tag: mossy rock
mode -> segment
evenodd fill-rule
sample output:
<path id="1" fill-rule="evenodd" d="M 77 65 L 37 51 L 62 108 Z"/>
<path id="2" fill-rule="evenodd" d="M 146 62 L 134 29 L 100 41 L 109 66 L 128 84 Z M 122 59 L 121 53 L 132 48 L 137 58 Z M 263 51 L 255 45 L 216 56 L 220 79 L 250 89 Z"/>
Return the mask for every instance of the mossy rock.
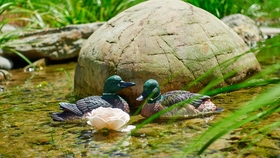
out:
<path id="1" fill-rule="evenodd" d="M 226 61 L 235 58 L 248 51 L 249 49 L 241 38 L 230 28 L 214 16 L 204 10 L 179 0 L 151 0 L 139 4 L 128 9 L 122 12 L 107 22 L 91 35 L 84 44 L 79 55 L 78 61 L 75 74 L 75 93 L 82 96 L 101 94 L 104 82 L 108 76 L 115 74 L 120 75 L 124 80 L 136 82 L 136 86 L 122 91 L 131 106 L 136 105 L 135 99 L 142 91 L 142 86 L 146 80 L 152 78 L 157 80 L 162 86 L 162 92 L 178 89 L 182 89 L 192 82 L 212 69 L 213 71 L 206 77 L 187 89 L 193 92 L 197 92 L 206 86 L 214 79 L 221 78 L 232 72 L 232 76 L 221 81 L 217 86 L 224 86 L 240 82 L 247 78 L 248 76 L 260 71 L 260 66 L 253 53 L 248 53 L 231 63 L 221 64 Z"/>

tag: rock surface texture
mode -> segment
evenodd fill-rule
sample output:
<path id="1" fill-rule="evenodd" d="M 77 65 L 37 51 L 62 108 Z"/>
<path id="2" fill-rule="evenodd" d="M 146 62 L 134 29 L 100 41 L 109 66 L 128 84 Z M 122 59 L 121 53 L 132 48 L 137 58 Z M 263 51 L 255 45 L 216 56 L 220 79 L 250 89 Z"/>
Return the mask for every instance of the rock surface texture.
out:
<path id="1" fill-rule="evenodd" d="M 12 49 L 20 53 L 32 61 L 37 60 L 41 58 L 47 58 L 51 60 L 62 60 L 77 57 L 84 41 L 96 30 L 103 25 L 103 21 L 98 23 L 94 23 L 75 25 L 70 25 L 66 27 L 62 28 L 58 28 L 40 31 L 29 33 L 22 33 L 19 39 L 14 40 L 5 44 L 9 46 L 9 49 L 6 49 L 0 50 L 0 57 L 9 59 L 16 65 L 20 57 L 16 54 L 9 50 Z M 4 68 L 10 66 L 6 64 L 0 64 L 0 68 Z"/>
<path id="2" fill-rule="evenodd" d="M 10 69 L 14 66 L 13 65 L 12 61 L 8 59 L 1 56 L 0 57 L 0 69 Z"/>
<path id="3" fill-rule="evenodd" d="M 256 46 L 257 42 L 259 42 L 263 40 L 263 37 L 262 32 L 258 26 L 257 26 L 256 22 L 249 17 L 241 14 L 232 14 L 234 15 L 230 15 L 223 18 L 221 20 L 236 32 L 244 41 L 248 46 L 252 46 L 250 47 Z"/>
<path id="4" fill-rule="evenodd" d="M 221 78 L 230 73 L 235 72 L 230 78 L 222 80 L 218 86 L 224 86 L 239 82 L 243 80 L 250 75 L 260 71 L 260 66 L 253 53 L 248 53 L 232 63 L 222 64 L 224 62 L 242 54 L 249 49 L 244 42 L 231 28 L 209 13 L 192 5 L 179 0 L 151 0 L 139 4 L 128 9 L 119 14 L 110 20 L 93 33 L 84 44 L 79 55 L 78 61 L 75 73 L 75 81 L 74 85 L 76 94 L 82 96 L 86 96 L 96 94 L 101 94 L 104 82 L 109 75 L 118 74 L 125 80 L 136 82 L 136 86 L 122 92 L 123 95 L 129 96 L 128 101 L 132 106 L 136 104 L 134 100 L 141 93 L 144 82 L 148 79 L 152 78 L 158 80 L 162 87 L 162 91 L 164 92 L 176 89 L 182 89 L 192 82 L 212 69 L 208 76 L 203 78 L 199 82 L 188 88 L 192 92 L 197 92 L 206 86 L 214 79 Z"/>

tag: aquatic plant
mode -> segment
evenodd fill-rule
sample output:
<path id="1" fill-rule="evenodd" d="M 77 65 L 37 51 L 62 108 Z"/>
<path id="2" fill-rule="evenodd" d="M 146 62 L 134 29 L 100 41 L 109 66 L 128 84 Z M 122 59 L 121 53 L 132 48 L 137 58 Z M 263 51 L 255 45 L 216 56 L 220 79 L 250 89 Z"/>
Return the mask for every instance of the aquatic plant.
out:
<path id="1" fill-rule="evenodd" d="M 68 80 L 69 85 L 69 89 L 73 89 L 73 81 L 71 76 L 70 71 L 62 67 L 61 68 L 57 68 L 56 71 L 63 71 Z"/>
<path id="2" fill-rule="evenodd" d="M 53 131 L 51 131 L 50 133 L 51 141 L 50 139 L 50 144 L 53 146 L 55 146 L 54 136 L 53 135 Z"/>
<path id="3" fill-rule="evenodd" d="M 280 111 L 280 81 L 279 77 L 276 73 L 280 71 L 279 52 L 280 42 L 272 42 L 270 41 L 278 41 L 279 36 L 274 39 L 268 40 L 259 46 L 255 51 L 258 50 L 258 59 L 262 64 L 274 58 L 274 63 L 269 66 L 263 64 L 263 69 L 261 73 L 257 74 L 248 80 L 244 81 L 243 83 L 237 84 L 219 89 L 213 90 L 217 93 L 221 93 L 236 90 L 236 88 L 243 88 L 255 86 L 272 85 L 261 93 L 254 99 L 246 103 L 237 110 L 233 112 L 230 116 L 218 122 L 212 126 L 196 140 L 185 148 L 186 154 L 194 151 L 198 151 L 198 154 L 202 154 L 211 144 L 226 134 L 233 131 L 241 126 L 245 129 L 251 128 L 253 124 L 259 124 L 264 121 L 269 116 Z M 253 135 L 256 136 L 258 132 L 266 130 L 266 134 L 280 127 L 280 121 L 277 121 L 258 128 L 249 133 L 247 137 L 241 139 L 240 142 L 245 140 L 252 142 L 244 149 L 248 150 L 248 148 L 257 142 L 261 137 L 252 137 L 248 140 L 248 137 Z M 251 126 L 245 126 L 249 124 L 251 124 Z M 211 91 L 208 93 L 214 93 Z"/>
<path id="4" fill-rule="evenodd" d="M 186 154 L 198 150 L 198 154 L 202 154 L 211 144 L 220 138 L 224 135 L 234 130 L 239 127 L 251 122 L 257 121 L 261 121 L 273 113 L 280 111 L 279 105 L 280 103 L 280 96 L 279 98 L 280 90 L 280 84 L 275 85 L 277 86 L 268 90 L 264 93 L 259 95 L 256 99 L 248 102 L 241 107 L 228 117 L 220 121 L 209 128 L 209 130 L 204 133 L 196 140 L 185 148 Z M 260 130 L 270 128 L 270 130 L 278 128 L 280 124 L 280 120 L 276 122 L 265 126 Z M 256 130 L 248 135 L 254 135 L 259 130 Z M 252 143 L 256 141 L 255 139 L 250 139 Z M 263 111 L 259 112 L 260 108 Z"/>
<path id="5" fill-rule="evenodd" d="M 191 142 L 183 149 L 185 153 L 181 157 L 185 157 L 188 155 L 199 154 L 197 155 L 203 154 L 208 147 L 223 136 L 235 130 L 240 127 L 242 127 L 243 131 L 249 131 L 245 137 L 241 137 L 236 143 L 247 141 L 246 145 L 239 154 L 241 156 L 263 137 L 273 131 L 280 128 L 280 121 L 278 121 L 259 126 L 268 117 L 280 111 L 280 81 L 279 74 L 280 70 L 279 53 L 280 43 L 274 41 L 279 41 L 280 36 L 278 36 L 259 44 L 259 46 L 243 54 L 243 55 L 249 52 L 258 52 L 257 57 L 263 68 L 261 72 L 249 78 L 241 83 L 231 85 L 221 88 L 215 88 L 216 85 L 220 83 L 220 81 L 231 76 L 234 72 L 227 74 L 221 79 L 213 79 L 200 93 L 212 96 L 215 95 L 235 91 L 240 89 L 265 86 L 269 88 L 265 89 L 254 99 L 245 103 L 241 106 L 229 116 L 221 120 L 213 125 L 198 138 Z M 157 113 L 145 120 L 140 124 L 139 124 L 134 132 L 141 128 L 148 123 L 159 117 L 161 115 L 179 106 L 191 102 L 191 100 L 178 103 Z M 243 56 L 241 55 L 219 64 L 219 68 L 225 68 L 239 58 Z M 215 67 L 213 69 L 185 87 L 187 89 L 189 88 L 200 80 L 206 77 L 218 67 Z M 253 126 L 256 130 L 250 130 Z M 146 104 L 145 101 L 142 105 Z"/>

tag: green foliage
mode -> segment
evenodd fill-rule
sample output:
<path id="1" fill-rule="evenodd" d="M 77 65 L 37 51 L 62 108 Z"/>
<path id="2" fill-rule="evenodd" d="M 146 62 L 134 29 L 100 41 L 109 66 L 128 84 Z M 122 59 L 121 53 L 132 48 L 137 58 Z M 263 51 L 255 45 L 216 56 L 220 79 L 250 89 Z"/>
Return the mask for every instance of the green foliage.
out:
<path id="1" fill-rule="evenodd" d="M 202 154 L 211 144 L 220 138 L 224 135 L 236 129 L 241 126 L 254 121 L 260 121 L 264 119 L 268 116 L 275 112 L 279 112 L 280 110 L 279 106 L 280 102 L 279 93 L 280 95 L 280 86 L 279 82 L 276 86 L 268 90 L 267 92 L 260 95 L 254 100 L 250 101 L 243 106 L 228 117 L 211 126 L 211 128 L 200 136 L 197 140 L 192 143 L 187 147 L 185 149 L 186 154 L 190 153 L 199 149 L 198 154 Z M 270 128 L 270 130 L 275 129 L 279 127 L 280 121 L 270 124 L 266 125 L 263 129 Z M 254 143 L 256 140 L 249 140 Z M 262 112 L 258 112 L 261 108 L 262 108 Z M 255 133 L 251 133 L 251 135 L 253 134 Z"/>
<path id="2" fill-rule="evenodd" d="M 28 64 L 33 66 L 32 62 L 22 54 L 19 52 L 12 48 L 9 42 L 10 41 L 11 41 L 18 38 L 21 30 L 14 30 L 16 31 L 5 32 L 0 34 L 0 49 L 7 50 L 16 54 L 26 61 Z M 2 22 L 2 26 L 0 28 L 2 28 L 4 24 Z"/>
<path id="3" fill-rule="evenodd" d="M 4 3 L 3 0 L 0 2 L 0 15 L 4 13 L 2 12 L 5 12 L 8 8 L 14 4 L 15 3 L 11 2 Z"/>
<path id="4" fill-rule="evenodd" d="M 71 24 L 76 24 L 89 23 L 99 21 L 106 21 L 110 19 L 122 11 L 145 0 L 126 0 L 128 1 L 120 0 L 58 0 L 50 1 L 28 0 L 29 1 L 22 0 L 18 0 L 14 1 L 10 0 L 1 0 L 0 15 L 6 10 L 7 10 L 6 14 L 15 14 L 18 16 L 11 20 L 24 21 L 27 27 L 32 28 L 62 27 Z M 265 3 L 261 1 L 253 0 L 249 2 L 241 0 L 234 1 L 230 0 L 184 0 L 186 2 L 190 3 L 207 11 L 219 18 L 232 14 L 237 13 L 243 13 L 247 15 L 258 17 L 265 16 L 275 17 L 279 17 L 280 13 L 280 6 L 274 6 L 279 3 L 277 0 L 273 0 Z M 269 14 L 272 10 L 273 14 Z"/>
<path id="5" fill-rule="evenodd" d="M 144 1 L 145 0 L 129 0 L 125 1 L 119 0 L 102 0 L 92 1 L 88 1 L 84 0 L 86 1 L 82 1 L 82 7 L 86 7 L 87 9 L 90 13 L 95 15 L 95 19 L 93 19 L 91 20 L 98 21 L 106 21 L 110 19 L 122 11 L 134 5 Z"/>
<path id="6" fill-rule="evenodd" d="M 190 3 L 207 11 L 219 18 L 221 18 L 228 15 L 237 13 L 241 13 L 254 18 L 267 18 L 275 20 L 280 16 L 280 4 L 278 0 L 262 1 L 264 0 L 248 0 L 250 1 L 242 0 L 183 0 L 186 2 Z"/>
<path id="7" fill-rule="evenodd" d="M 37 28 L 62 27 L 71 24 L 76 24 L 89 23 L 99 21 L 107 21 L 120 12 L 134 5 L 143 1 L 144 0 L 130 0 L 126 1 L 118 0 L 89 0 L 91 1 L 83 0 L 67 0 L 45 1 L 32 0 L 27 1 L 21 0 L 13 2 L 5 2 L 2 10 L 7 10 L 9 14 L 15 14 L 20 15 L 12 20 L 22 21 L 27 22 L 26 26 L 30 28 Z"/>
<path id="8" fill-rule="evenodd" d="M 213 125 L 195 141 L 186 146 L 184 150 L 186 155 L 196 152 L 199 154 L 201 154 L 214 142 L 226 134 L 233 131 L 241 126 L 244 130 L 247 128 L 251 128 L 250 124 L 260 124 L 265 121 L 265 119 L 271 115 L 280 111 L 280 79 L 278 74 L 280 69 L 279 55 L 279 51 L 280 43 L 276 41 L 280 38 L 279 36 L 265 42 L 258 48 L 254 51 L 258 50 L 258 58 L 261 63 L 264 64 L 262 72 L 239 84 L 230 85 L 226 87 L 208 91 L 205 93 L 211 95 L 216 94 L 223 93 L 236 90 L 242 88 L 255 87 L 259 87 L 263 85 L 271 85 L 264 92 L 258 95 L 255 99 L 248 102 L 235 111 L 229 116 L 220 121 Z M 280 128 L 280 120 L 269 124 L 265 124 L 262 128 L 256 128 L 251 132 L 244 138 L 238 141 L 241 142 L 245 140 L 249 141 L 249 145 L 243 149 L 241 155 L 252 146 L 257 142 L 265 135 L 274 130 Z M 264 133 L 260 137 L 255 135 L 260 132 Z M 271 61 L 268 64 L 267 61 Z"/>
<path id="9" fill-rule="evenodd" d="M 50 132 L 50 138 L 51 136 L 50 140 L 50 144 L 53 146 L 55 146 L 54 136 L 53 135 L 53 131 Z"/>
<path id="10" fill-rule="evenodd" d="M 248 15 L 249 16 L 257 18 L 261 18 L 263 17 L 273 19 L 275 18 L 275 21 L 280 15 L 280 4 L 278 0 L 263 1 L 261 0 L 256 0 L 252 2 L 254 3 L 247 3 L 246 8 L 248 8 L 243 10 L 244 14 Z"/>
<path id="11" fill-rule="evenodd" d="M 248 144 L 239 155 L 241 156 L 255 144 L 272 131 L 280 128 L 280 121 L 267 123 L 263 123 L 267 117 L 275 113 L 280 113 L 280 80 L 279 76 L 280 68 L 280 55 L 279 51 L 280 45 L 279 40 L 280 36 L 266 41 L 256 48 L 251 51 L 258 52 L 258 58 L 261 63 L 263 68 L 261 72 L 244 81 L 241 83 L 231 85 L 221 88 L 213 88 L 222 80 L 230 77 L 232 73 L 227 74 L 222 78 L 215 79 L 211 82 L 200 92 L 211 96 L 238 90 L 243 88 L 260 87 L 265 85 L 267 88 L 254 99 L 245 103 L 241 106 L 229 116 L 214 124 L 196 140 L 187 145 L 184 149 L 185 154 L 181 157 L 185 157 L 188 155 L 198 154 L 199 155 L 205 152 L 208 147 L 223 136 L 241 127 L 242 127 L 243 131 L 247 130 L 249 131 L 245 137 L 240 139 L 238 142 L 248 142 Z M 151 117 L 148 118 L 138 125 L 136 130 L 140 129 L 141 127 L 157 118 L 163 114 L 174 108 L 178 107 L 191 101 L 184 101 L 176 104 L 159 112 Z M 243 55 L 241 55 L 222 63 L 215 67 L 193 82 L 189 84 L 186 88 L 190 87 L 213 72 L 216 68 L 226 68 Z M 260 128 L 256 126 L 261 124 L 265 124 Z M 253 130 L 249 130 L 253 126 L 255 126 Z M 261 136 L 257 134 L 261 132 Z M 134 130 L 132 134 L 134 134 Z"/>
<path id="12" fill-rule="evenodd" d="M 211 13 L 216 16 L 216 17 L 221 18 L 228 15 L 236 13 L 240 13 L 241 9 L 242 9 L 240 5 L 235 1 L 231 0 L 183 0 L 185 1 L 203 9 Z"/>

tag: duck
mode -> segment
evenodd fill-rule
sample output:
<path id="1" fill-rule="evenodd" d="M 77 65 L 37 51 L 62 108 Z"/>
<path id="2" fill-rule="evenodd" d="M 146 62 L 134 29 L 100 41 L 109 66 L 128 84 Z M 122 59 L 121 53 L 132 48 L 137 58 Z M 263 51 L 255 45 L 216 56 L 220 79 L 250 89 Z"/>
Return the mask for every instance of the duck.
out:
<path id="1" fill-rule="evenodd" d="M 140 96 L 136 98 L 137 101 L 141 101 L 146 100 L 143 105 L 141 111 L 141 115 L 144 117 L 150 117 L 158 112 L 167 108 L 178 103 L 179 105 L 176 107 L 172 108 L 165 113 L 161 114 L 159 118 L 168 118 L 176 116 L 177 117 L 189 118 L 194 116 L 198 116 L 201 114 L 221 112 L 223 109 L 218 107 L 210 100 L 210 96 L 204 95 L 183 90 L 177 90 L 169 91 L 163 94 L 161 94 L 160 86 L 158 82 L 154 79 L 150 79 L 145 82 L 143 86 L 143 90 Z"/>
<path id="2" fill-rule="evenodd" d="M 61 111 L 63 112 L 53 113 L 51 114 L 51 118 L 55 121 L 59 121 L 64 122 L 62 121 L 77 119 L 81 118 L 86 117 L 88 113 L 95 109 L 99 107 L 109 108 L 118 108 L 128 113 L 130 112 L 129 106 L 128 104 L 123 98 L 116 94 L 118 92 L 125 88 L 135 86 L 135 82 L 127 82 L 123 81 L 121 77 L 117 75 L 113 75 L 108 78 L 107 79 L 104 84 L 103 92 L 102 96 L 89 96 L 85 98 L 79 100 L 74 103 L 61 102 L 59 103 Z"/>

